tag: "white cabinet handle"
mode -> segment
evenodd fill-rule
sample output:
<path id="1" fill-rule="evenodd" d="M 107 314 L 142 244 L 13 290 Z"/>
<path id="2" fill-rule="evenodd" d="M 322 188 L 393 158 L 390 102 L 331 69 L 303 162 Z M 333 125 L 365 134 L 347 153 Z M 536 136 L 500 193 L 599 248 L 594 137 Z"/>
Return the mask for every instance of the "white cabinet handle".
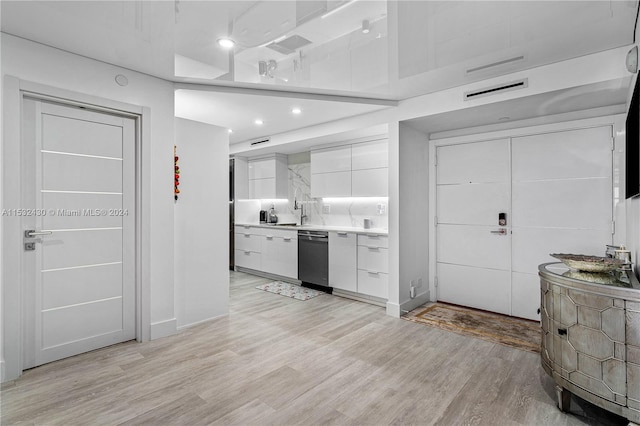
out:
<path id="1" fill-rule="evenodd" d="M 379 272 L 372 271 L 368 271 L 367 270 L 368 274 L 375 275 L 376 275 L 376 276 L 380 274 Z"/>
<path id="2" fill-rule="evenodd" d="M 251 252 L 249 251 L 244 251 L 245 256 L 246 255 L 250 255 Z"/>
<path id="3" fill-rule="evenodd" d="M 284 237 L 284 241 L 291 241 L 291 237 Z"/>
<path id="4" fill-rule="evenodd" d="M 273 238 L 273 236 L 269 235 L 267 235 L 266 238 L 270 240 L 274 239 Z"/>
<path id="5" fill-rule="evenodd" d="M 337 232 L 337 235 L 340 236 L 348 236 L 348 233 L 346 232 Z"/>
<path id="6" fill-rule="evenodd" d="M 250 238 L 251 234 L 244 234 L 245 238 Z"/>
<path id="7" fill-rule="evenodd" d="M 370 250 L 376 250 L 376 251 L 380 249 L 380 247 L 376 246 L 368 246 L 366 247 Z"/>

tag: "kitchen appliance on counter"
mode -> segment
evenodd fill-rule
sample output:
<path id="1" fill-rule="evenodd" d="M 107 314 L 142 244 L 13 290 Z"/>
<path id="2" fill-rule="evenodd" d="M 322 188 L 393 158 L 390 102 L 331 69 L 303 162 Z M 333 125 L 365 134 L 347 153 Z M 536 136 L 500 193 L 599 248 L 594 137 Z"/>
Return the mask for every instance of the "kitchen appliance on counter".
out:
<path id="1" fill-rule="evenodd" d="M 267 211 L 265 210 L 260 210 L 259 214 L 259 218 L 260 224 L 266 224 L 267 222 Z"/>
<path id="2" fill-rule="evenodd" d="M 328 283 L 328 232 L 324 231 L 298 230 L 298 278 L 302 283 L 303 286 L 323 291 L 331 294 L 333 289 Z"/>
<path id="3" fill-rule="evenodd" d="M 272 205 L 267 214 L 267 223 L 270 224 L 276 224 L 278 220 L 278 217 L 276 213 L 275 207 L 272 203 Z"/>

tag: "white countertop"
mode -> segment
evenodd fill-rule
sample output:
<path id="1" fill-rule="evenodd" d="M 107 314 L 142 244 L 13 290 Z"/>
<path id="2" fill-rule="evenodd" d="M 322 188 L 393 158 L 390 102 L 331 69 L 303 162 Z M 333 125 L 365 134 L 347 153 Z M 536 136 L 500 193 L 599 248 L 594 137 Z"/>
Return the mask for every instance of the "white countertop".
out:
<path id="1" fill-rule="evenodd" d="M 329 231 L 349 232 L 358 234 L 369 235 L 388 235 L 388 230 L 381 228 L 374 228 L 366 229 L 359 227 L 332 226 L 328 225 L 323 225 L 307 224 L 302 226 L 300 225 L 274 225 L 254 223 L 235 223 L 236 226 L 248 226 L 264 228 L 286 229 L 293 230 L 306 230 Z"/>

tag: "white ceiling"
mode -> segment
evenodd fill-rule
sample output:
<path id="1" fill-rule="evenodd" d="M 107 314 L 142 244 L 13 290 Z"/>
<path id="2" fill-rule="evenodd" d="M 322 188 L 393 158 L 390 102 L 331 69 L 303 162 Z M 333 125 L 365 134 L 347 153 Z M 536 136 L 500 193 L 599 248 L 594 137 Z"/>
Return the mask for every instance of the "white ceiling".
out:
<path id="1" fill-rule="evenodd" d="M 240 93 L 180 89 L 176 91 L 175 100 L 175 114 L 179 117 L 208 123 L 232 129 L 230 136 L 231 143 L 255 139 L 338 119 L 362 114 L 389 107 L 383 105 L 287 97 Z M 290 111 L 295 107 L 299 108 L 303 111 L 297 116 Z M 261 125 L 257 125 L 253 122 L 259 118 L 265 122 Z"/>
<path id="2" fill-rule="evenodd" d="M 638 1 L 388 1 L 383 0 L 197 1 L 184 0 L 168 1 L 16 1 L 2 0 L 0 4 L 3 32 L 179 83 L 279 91 L 275 99 L 253 93 L 233 95 L 227 91 L 197 93 L 198 87 L 177 92 L 176 113 L 180 116 L 233 128 L 232 143 L 367 112 L 388 105 L 383 102 L 376 105 L 361 99 L 400 100 L 509 73 L 630 44 L 633 40 Z M 312 42 L 288 55 L 276 52 L 266 45 L 292 35 L 304 37 Z M 232 52 L 222 50 L 215 41 L 222 36 L 231 36 L 238 43 Z M 259 62 L 274 60 L 277 67 L 267 75 L 260 75 Z M 303 115 L 293 118 L 288 112 L 290 105 L 297 102 L 303 106 Z M 265 126 L 256 129 L 252 119 L 261 114 L 265 116 Z M 481 111 L 474 111 L 472 126 L 487 119 Z M 364 19 L 370 22 L 371 31 L 365 35 L 361 30 Z M 326 95 L 357 97 L 344 103 L 345 98 L 327 99 Z M 293 99 L 285 100 L 286 92 L 299 93 Z M 582 108 L 579 103 L 563 106 Z"/>

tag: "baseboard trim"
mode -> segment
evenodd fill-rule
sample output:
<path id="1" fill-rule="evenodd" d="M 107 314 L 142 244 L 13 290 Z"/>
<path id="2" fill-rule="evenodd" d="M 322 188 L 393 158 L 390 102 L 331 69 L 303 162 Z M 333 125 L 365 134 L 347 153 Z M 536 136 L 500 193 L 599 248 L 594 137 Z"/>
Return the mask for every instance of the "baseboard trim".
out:
<path id="1" fill-rule="evenodd" d="M 401 309 L 400 305 L 395 303 L 389 302 L 387 302 L 386 307 L 386 314 L 392 317 L 396 318 L 400 318 L 401 314 Z"/>
<path id="2" fill-rule="evenodd" d="M 150 337 L 152 341 L 156 339 L 173 335 L 177 333 L 177 322 L 176 317 L 168 320 L 152 323 L 151 324 Z"/>
<path id="3" fill-rule="evenodd" d="M 262 277 L 269 279 L 273 279 L 275 281 L 281 281 L 300 285 L 302 282 L 299 280 L 293 278 L 281 276 L 260 271 L 242 267 L 236 266 L 235 271 L 242 272 Z"/>
<path id="4" fill-rule="evenodd" d="M 379 306 L 384 308 L 386 305 L 386 300 L 378 297 L 365 295 L 344 290 L 333 288 L 333 295 L 350 299 Z"/>
<path id="5" fill-rule="evenodd" d="M 404 314 L 430 301 L 430 292 L 428 289 L 427 291 L 418 295 L 413 299 L 404 302 L 400 305 L 401 313 Z"/>
<path id="6" fill-rule="evenodd" d="M 229 315 L 228 313 L 224 314 L 223 314 L 206 319 L 183 325 L 177 327 L 178 332 L 188 328 L 196 326 L 201 324 L 210 322 L 220 318 L 225 317 Z"/>

